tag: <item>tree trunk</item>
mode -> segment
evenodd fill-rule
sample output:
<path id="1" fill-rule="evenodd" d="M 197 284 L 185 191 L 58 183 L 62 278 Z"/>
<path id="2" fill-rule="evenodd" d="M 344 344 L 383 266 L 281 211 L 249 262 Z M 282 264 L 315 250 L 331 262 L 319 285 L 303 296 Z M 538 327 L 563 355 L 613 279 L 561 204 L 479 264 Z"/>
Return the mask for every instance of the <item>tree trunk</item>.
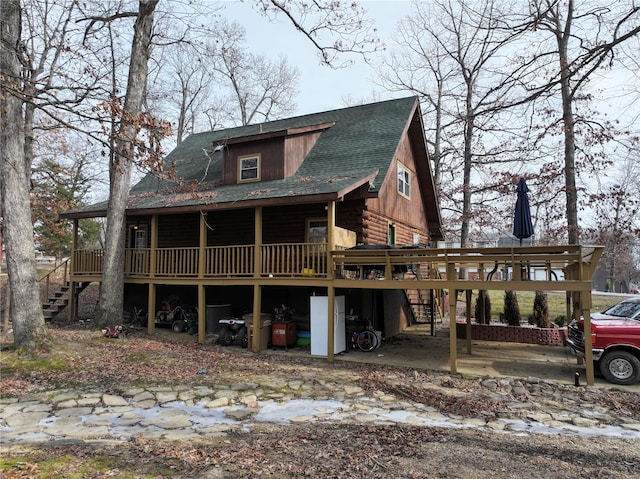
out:
<path id="1" fill-rule="evenodd" d="M 30 163 L 25 154 L 25 136 L 22 100 L 13 93 L 21 90 L 20 80 L 21 66 L 18 55 L 18 49 L 21 39 L 21 12 L 19 0 L 2 0 L 1 4 L 0 17 L 2 21 L 0 48 L 0 69 L 2 76 L 0 98 L 0 109 L 2 113 L 0 129 L 0 162 L 2 209 L 7 268 L 9 279 L 11 317 L 13 321 L 14 343 L 16 347 L 30 353 L 50 349 L 51 338 L 45 323 L 41 304 L 35 257 L 35 248 L 31 218 L 30 197 Z"/>
<path id="2" fill-rule="evenodd" d="M 564 130 L 565 185 L 567 225 L 568 229 L 568 244 L 579 244 L 579 231 L 577 213 L 577 198 L 575 156 L 575 130 L 573 108 L 572 109 L 573 97 L 571 91 L 568 52 L 568 42 L 571 36 L 571 25 L 573 17 L 573 1 L 571 0 L 568 5 L 567 19 L 563 29 L 559 22 L 559 14 L 557 18 L 557 29 L 556 38 L 558 46 L 560 70 L 560 83 L 562 102 L 562 111 Z"/>
<path id="3" fill-rule="evenodd" d="M 135 146 L 138 129 L 138 121 L 141 111 L 146 90 L 151 35 L 155 8 L 159 0 L 140 0 L 138 15 L 135 25 L 127 88 L 120 127 L 116 142 L 116 149 L 110 169 L 110 192 L 107 219 L 103 280 L 96 321 L 97 327 L 108 326 L 112 327 L 121 323 L 123 310 L 124 292 L 124 270 L 126 227 L 126 209 L 130 186 L 131 172 L 135 154 Z"/>

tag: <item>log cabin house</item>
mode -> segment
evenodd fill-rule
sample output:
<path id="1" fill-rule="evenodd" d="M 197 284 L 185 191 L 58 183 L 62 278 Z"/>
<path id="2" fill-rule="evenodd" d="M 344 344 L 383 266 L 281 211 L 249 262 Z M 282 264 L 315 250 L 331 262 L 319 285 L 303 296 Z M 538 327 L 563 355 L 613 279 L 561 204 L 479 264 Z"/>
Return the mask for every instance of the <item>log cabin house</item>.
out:
<path id="1" fill-rule="evenodd" d="M 131 188 L 126 220 L 125 303 L 147 306 L 152 319 L 166 296 L 177 295 L 181 302 L 198 306 L 200 318 L 200 339 L 214 326 L 206 316 L 211 307 L 230 304 L 234 317 L 256 310 L 267 314 L 283 304 L 294 309 L 302 322 L 309 313 L 309 296 L 327 294 L 327 285 L 336 276 L 327 254 L 336 249 L 409 246 L 423 247 L 443 238 L 438 202 L 430 168 L 419 102 L 414 96 L 257 124 L 191 135 L 165 158 L 165 175 L 149 174 Z M 388 336 L 400 332 L 409 322 L 425 316 L 426 300 L 418 300 L 417 291 L 350 289 L 336 292 L 345 296 L 345 311 Z M 74 250 L 72 258 L 71 282 L 78 284 L 101 280 L 101 250 Z M 61 215 L 75 220 L 106 215 L 106 202 Z M 362 273 L 384 280 L 382 269 L 370 268 Z M 341 276 L 361 273 L 344 269 Z"/>
<path id="2" fill-rule="evenodd" d="M 148 332 L 153 335 L 156 315 L 166 297 L 177 295 L 182 303 L 194 305 L 198 312 L 198 341 L 203 342 L 216 325 L 218 306 L 235 317 L 246 316 L 254 332 L 250 345 L 256 353 L 267 346 L 261 333 L 262 316 L 284 305 L 295 310 L 302 329 L 309 328 L 313 296 L 326 296 L 326 357 L 331 361 L 336 350 L 335 299 L 341 297 L 348 317 L 362 325 L 368 324 L 388 338 L 399 333 L 415 320 L 434 322 L 434 298 L 442 298 L 446 289 L 449 311 L 455 311 L 458 292 L 476 289 L 506 289 L 506 283 L 493 281 L 487 272 L 498 267 L 514 271 L 507 289 L 528 291 L 561 289 L 567 291 L 567 318 L 571 315 L 569 297 L 582 295 L 582 311 L 574 309 L 573 314 L 584 314 L 589 332 L 591 278 L 603 248 L 598 246 L 567 245 L 540 247 L 437 249 L 432 244 L 444 238 L 438 200 L 431 172 L 419 103 L 414 96 L 246 126 L 191 135 L 165 158 L 164 174 L 148 174 L 130 190 L 126 218 L 127 232 L 125 248 L 125 303 L 146 307 L 149 317 Z M 102 249 L 82 250 L 73 247 L 70 274 L 70 310 L 73 318 L 77 293 L 85 285 L 102 280 Z M 76 234 L 79 219 L 106 216 L 107 202 L 63 213 L 61 217 L 74 220 Z M 451 372 L 456 372 L 457 328 L 449 328 Z M 587 334 L 587 380 L 593 385 L 590 342 Z M 546 272 L 544 279 L 523 276 L 530 267 Z M 470 304 L 467 298 L 467 349 L 470 353 Z M 472 267 L 478 273 L 471 278 L 461 274 Z M 565 273 L 561 279 L 551 277 L 560 267 Z"/>

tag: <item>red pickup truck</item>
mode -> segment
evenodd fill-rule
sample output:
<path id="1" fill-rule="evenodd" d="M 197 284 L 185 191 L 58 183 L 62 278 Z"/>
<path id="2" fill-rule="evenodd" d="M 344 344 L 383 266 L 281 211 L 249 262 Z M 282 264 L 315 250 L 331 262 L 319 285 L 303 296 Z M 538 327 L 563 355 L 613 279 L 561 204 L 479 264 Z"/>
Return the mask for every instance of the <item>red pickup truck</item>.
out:
<path id="1" fill-rule="evenodd" d="M 640 297 L 623 300 L 601 313 L 593 313 L 591 317 L 592 345 L 593 358 L 605 379 L 613 384 L 630 385 L 640 381 Z M 584 357 L 584 320 L 580 318 L 571 322 L 568 327 L 568 337 L 566 342 L 576 355 Z"/>

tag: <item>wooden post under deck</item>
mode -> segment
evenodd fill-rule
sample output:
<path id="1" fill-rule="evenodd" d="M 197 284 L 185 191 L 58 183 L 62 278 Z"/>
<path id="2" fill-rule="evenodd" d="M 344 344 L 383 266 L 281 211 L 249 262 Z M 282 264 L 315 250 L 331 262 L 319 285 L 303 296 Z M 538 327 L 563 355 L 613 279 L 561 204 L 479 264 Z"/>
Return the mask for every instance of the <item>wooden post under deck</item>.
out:
<path id="1" fill-rule="evenodd" d="M 254 213 L 254 225 L 255 229 L 254 252 L 254 277 L 259 279 L 262 269 L 262 233 L 263 211 L 261 206 L 256 206 Z M 253 352 L 260 352 L 261 338 L 261 287 L 257 282 L 254 286 L 253 315 L 252 321 L 253 323 L 253 338 L 250 346 Z"/>
<path id="2" fill-rule="evenodd" d="M 72 281 L 69 276 L 69 284 L 70 288 L 68 294 L 69 305 L 68 303 L 69 318 L 71 320 L 75 320 L 77 316 L 76 286 L 76 282 Z M 79 221 L 74 218 L 73 225 L 72 248 L 72 252 L 77 250 L 78 242 L 78 237 Z M 65 277 L 66 280 L 66 274 Z"/>
<path id="3" fill-rule="evenodd" d="M 335 289 L 332 284 L 328 286 L 328 308 L 327 349 L 328 362 L 333 362 L 335 353 L 334 349 L 335 341 Z M 332 201 L 328 203 L 327 210 L 327 273 L 333 278 L 333 272 L 329 270 L 331 269 L 330 262 L 331 258 L 330 251 L 335 250 L 335 202 Z"/>
<path id="4" fill-rule="evenodd" d="M 466 343 L 467 353 L 470 354 L 472 353 L 472 338 L 471 340 L 472 332 L 471 319 L 472 311 L 471 313 L 472 305 L 472 290 L 465 290 L 466 314 Z"/>
<path id="5" fill-rule="evenodd" d="M 456 317 L 457 290 L 453 288 L 449 288 L 449 318 L 450 328 L 449 326 L 450 334 L 450 369 L 451 373 L 457 373 L 457 340 Z M 454 265 L 448 265 L 447 270 L 447 279 L 456 278 L 456 271 Z"/>
<path id="6" fill-rule="evenodd" d="M 200 212 L 200 234 L 199 243 L 198 268 L 199 278 L 203 280 L 205 269 L 205 258 L 207 243 L 207 227 L 206 220 L 207 216 L 206 212 Z M 206 334 L 206 318 L 205 295 L 205 288 L 203 282 L 199 280 L 198 285 L 198 340 L 201 344 L 205 342 Z"/>
<path id="7" fill-rule="evenodd" d="M 156 286 L 153 280 L 156 274 L 156 255 L 158 240 L 158 215 L 151 215 L 151 233 L 150 246 L 151 244 L 149 259 L 150 262 L 149 267 L 150 280 L 148 288 L 147 327 L 149 335 L 153 335 L 155 327 L 155 314 L 156 292 Z"/>

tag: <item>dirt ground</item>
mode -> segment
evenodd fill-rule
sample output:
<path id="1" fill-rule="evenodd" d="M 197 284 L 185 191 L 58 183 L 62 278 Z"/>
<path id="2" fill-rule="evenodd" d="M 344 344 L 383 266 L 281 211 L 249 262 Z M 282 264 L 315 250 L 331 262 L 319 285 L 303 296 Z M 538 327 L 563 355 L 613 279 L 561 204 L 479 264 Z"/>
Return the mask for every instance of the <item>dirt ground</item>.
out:
<path id="1" fill-rule="evenodd" d="M 0 478 L 62 477 L 67 478 L 293 478 L 302 477 L 325 478 L 514 478 L 519 477 L 558 478 L 640 478 L 640 442 L 615 438 L 495 432 L 478 429 L 458 429 L 402 425 L 313 423 L 287 425 L 263 424 L 237 430 L 196 443 L 139 438 L 126 443 L 65 442 L 37 448 L 11 447 L 2 451 Z M 52 389 L 90 387 L 116 392 L 142 383 L 149 385 L 201 384 L 202 378 L 194 373 L 194 365 L 207 369 L 219 384 L 262 382 L 266 376 L 274 380 L 351 383 L 371 392 L 378 391 L 396 395 L 398 402 L 411 401 L 429 405 L 444 413 L 470 418 L 498 414 L 501 405 L 487 399 L 478 386 L 478 381 L 455 376 L 439 379 L 445 386 L 438 394 L 424 392 L 423 383 L 432 379 L 428 372 L 417 373 L 409 368 L 348 362 L 327 363 L 323 360 L 284 355 L 255 355 L 239 348 L 197 344 L 186 334 L 164 333 L 151 338 L 141 332 L 134 334 L 132 340 L 119 342 L 115 350 L 112 340 L 87 340 L 87 333 L 75 325 L 54 327 L 58 350 L 49 355 L 42 355 L 37 363 L 23 361 L 5 344 L 2 353 L 2 374 L 0 389 L 3 398 L 27 395 Z M 635 394 L 614 390 L 601 397 L 601 406 L 608 402 L 640 418 L 640 402 Z M 554 392 L 557 402 L 574 408 L 578 396 L 565 386 L 558 385 Z M 555 398 L 539 396 L 528 400 L 542 403 Z M 396 386 L 399 377 L 403 387 Z"/>
<path id="2" fill-rule="evenodd" d="M 125 443 L 63 442 L 35 448 L 16 446 L 1 450 L 0 478 L 47 478 L 304 478 L 490 478 L 640 478 L 640 441 L 616 438 L 505 432 L 474 428 L 461 429 L 403 425 L 312 423 L 284 425 L 262 424 L 211 437 L 201 442 L 163 441 L 142 437 Z M 261 382 L 265 378 L 355 384 L 370 392 L 379 391 L 397 396 L 399 408 L 404 400 L 427 404 L 442 413 L 468 418 L 499 414 L 501 405 L 486 398 L 476 380 L 457 375 L 439 376 L 442 386 L 437 394 L 424 392 L 424 382 L 433 378 L 430 372 L 400 366 L 339 361 L 330 364 L 323 360 L 284 354 L 265 356 L 249 354 L 245 350 L 198 344 L 186 334 L 159 334 L 151 338 L 141 332 L 133 335 L 135 340 L 118 343 L 118 353 L 108 341 L 90 340 L 77 324 L 52 325 L 57 349 L 30 362 L 16 355 L 6 334 L 2 348 L 0 390 L 2 398 L 18 397 L 53 389 L 93 388 L 116 392 L 142 383 L 159 387 L 176 384 L 197 386 L 204 379 L 193 371 L 205 367 L 218 384 Z M 530 406 L 541 410 L 552 401 L 557 408 L 575 408 L 584 398 L 585 388 L 572 389 L 560 383 L 547 394 L 527 399 Z M 640 422 L 640 395 L 614 389 L 599 395 L 599 405 L 623 410 Z M 399 377 L 403 387 L 396 386 Z"/>

